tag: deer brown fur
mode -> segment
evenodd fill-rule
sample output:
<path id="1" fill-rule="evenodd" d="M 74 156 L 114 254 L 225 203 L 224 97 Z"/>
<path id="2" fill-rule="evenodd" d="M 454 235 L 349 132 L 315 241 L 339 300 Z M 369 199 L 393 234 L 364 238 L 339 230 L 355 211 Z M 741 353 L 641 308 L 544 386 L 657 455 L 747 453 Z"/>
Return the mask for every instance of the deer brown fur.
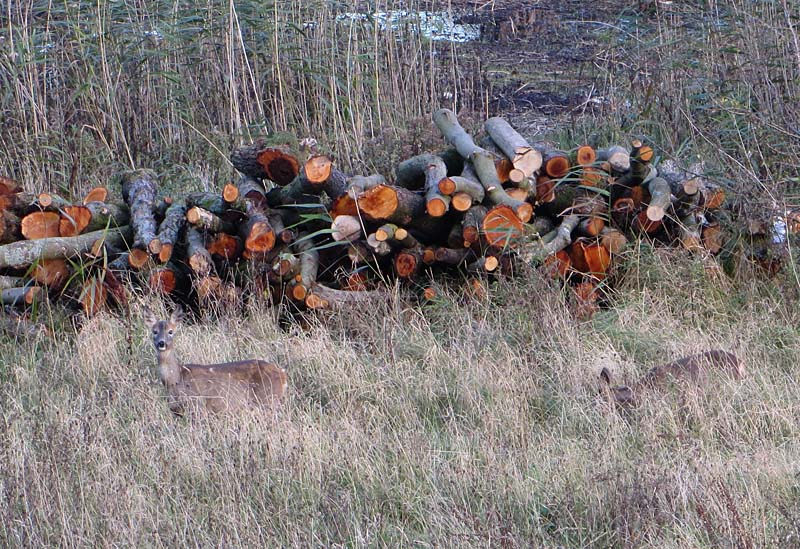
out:
<path id="1" fill-rule="evenodd" d="M 257 407 L 274 410 L 286 394 L 288 382 L 285 370 L 272 363 L 256 359 L 210 365 L 184 364 L 179 361 L 174 351 L 173 338 L 183 318 L 182 310 L 178 309 L 166 320 L 159 320 L 150 311 L 146 311 L 146 321 L 150 325 L 153 343 L 157 351 L 158 377 L 167 390 L 170 409 L 179 416 L 192 408 L 217 413 Z"/>
<path id="2" fill-rule="evenodd" d="M 617 404 L 627 407 L 634 407 L 641 404 L 643 394 L 650 390 L 666 386 L 670 384 L 685 381 L 697 384 L 703 382 L 711 371 L 717 371 L 725 373 L 736 379 L 741 379 L 744 375 L 744 367 L 735 355 L 729 352 L 718 350 L 713 350 L 689 356 L 664 364 L 654 367 L 637 382 L 630 386 L 612 386 L 610 373 L 607 368 L 603 368 L 600 375 L 603 385 L 603 390 Z"/>

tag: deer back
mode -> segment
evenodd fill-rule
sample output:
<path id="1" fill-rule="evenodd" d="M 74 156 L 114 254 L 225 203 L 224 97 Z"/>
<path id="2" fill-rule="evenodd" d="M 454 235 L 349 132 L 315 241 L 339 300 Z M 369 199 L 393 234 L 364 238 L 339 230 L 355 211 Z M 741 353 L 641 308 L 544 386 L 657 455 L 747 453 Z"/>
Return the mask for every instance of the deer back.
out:
<path id="1" fill-rule="evenodd" d="M 281 402 L 287 392 L 288 380 L 286 371 L 274 364 L 259 360 L 247 360 L 228 363 L 207 365 L 186 364 L 182 366 L 181 381 L 174 388 L 175 399 L 182 405 L 191 402 L 201 405 L 213 412 L 219 412 L 259 406 L 272 409 Z"/>

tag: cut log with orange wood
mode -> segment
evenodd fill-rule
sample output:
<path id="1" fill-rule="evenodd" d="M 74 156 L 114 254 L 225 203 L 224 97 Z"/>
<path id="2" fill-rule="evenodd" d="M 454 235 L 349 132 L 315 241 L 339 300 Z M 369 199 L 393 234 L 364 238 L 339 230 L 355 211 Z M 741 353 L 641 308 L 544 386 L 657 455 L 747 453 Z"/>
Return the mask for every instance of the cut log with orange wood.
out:
<path id="1" fill-rule="evenodd" d="M 244 246 L 241 239 L 237 236 L 232 235 L 225 233 L 210 235 L 207 245 L 208 252 L 214 257 L 230 262 L 238 260 L 241 256 L 244 250 Z"/>
<path id="2" fill-rule="evenodd" d="M 178 243 L 186 224 L 186 205 L 175 203 L 167 209 L 164 219 L 159 227 L 157 238 L 161 248 L 158 255 L 159 263 L 167 263 L 172 257 L 176 243 Z"/>
<path id="3" fill-rule="evenodd" d="M 109 197 L 109 192 L 107 188 L 103 187 L 95 187 L 90 190 L 85 196 L 83 200 L 83 204 L 85 205 L 91 202 L 100 202 L 102 203 L 107 201 Z"/>
<path id="4" fill-rule="evenodd" d="M 245 249 L 249 254 L 256 255 L 263 255 L 272 250 L 275 245 L 276 239 L 275 233 L 266 214 L 262 211 L 254 207 L 249 209 L 247 219 L 240 227 L 240 234 L 244 240 Z"/>
<path id="5" fill-rule="evenodd" d="M 232 151 L 230 158 L 233 165 L 238 171 L 250 177 L 258 179 L 268 179 L 280 186 L 289 184 L 300 172 L 301 163 L 299 159 L 302 155 L 298 150 L 297 140 L 287 134 L 277 134 L 273 136 L 258 139 L 252 145 L 242 146 Z"/>
<path id="6" fill-rule="evenodd" d="M 377 304 L 389 300 L 390 293 L 380 290 L 369 290 L 353 291 L 337 290 L 321 284 L 315 284 L 307 294 L 305 298 L 305 304 L 311 309 L 336 309 L 346 307 L 363 307 Z"/>
<path id="7" fill-rule="evenodd" d="M 593 279 L 600 280 L 604 279 L 611 263 L 611 256 L 608 250 L 601 244 L 595 240 L 590 239 L 580 238 L 571 245 L 570 252 L 570 258 L 572 267 L 579 272 L 591 276 Z"/>
<path id="8" fill-rule="evenodd" d="M 40 211 L 27 214 L 21 221 L 21 233 L 24 238 L 31 240 L 55 237 L 60 236 L 60 227 L 61 217 L 57 212 L 47 211 Z"/>
<path id="9" fill-rule="evenodd" d="M 375 221 L 386 221 L 402 225 L 408 224 L 421 218 L 425 212 L 426 203 L 424 197 L 405 188 L 381 184 L 365 191 L 358 195 L 357 202 L 359 210 L 369 219 Z"/>
<path id="10" fill-rule="evenodd" d="M 37 284 L 54 289 L 60 289 L 67 281 L 70 275 L 70 269 L 65 259 L 58 258 L 52 259 L 43 259 L 35 264 L 31 273 L 31 277 Z"/>
<path id="11" fill-rule="evenodd" d="M 23 287 L 3 289 L 0 292 L 0 302 L 4 305 L 22 307 L 34 304 L 45 297 L 43 289 L 35 286 L 23 286 Z"/>

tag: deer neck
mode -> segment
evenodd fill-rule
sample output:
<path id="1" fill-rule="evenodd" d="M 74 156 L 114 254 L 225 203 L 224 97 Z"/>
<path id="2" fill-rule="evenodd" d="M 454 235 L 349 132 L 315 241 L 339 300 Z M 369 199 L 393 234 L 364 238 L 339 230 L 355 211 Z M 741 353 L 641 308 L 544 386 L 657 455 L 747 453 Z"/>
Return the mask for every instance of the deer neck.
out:
<path id="1" fill-rule="evenodd" d="M 164 385 L 168 387 L 176 385 L 180 381 L 181 373 L 181 367 L 173 349 L 161 351 L 157 351 L 158 361 L 158 372 L 159 378 Z"/>

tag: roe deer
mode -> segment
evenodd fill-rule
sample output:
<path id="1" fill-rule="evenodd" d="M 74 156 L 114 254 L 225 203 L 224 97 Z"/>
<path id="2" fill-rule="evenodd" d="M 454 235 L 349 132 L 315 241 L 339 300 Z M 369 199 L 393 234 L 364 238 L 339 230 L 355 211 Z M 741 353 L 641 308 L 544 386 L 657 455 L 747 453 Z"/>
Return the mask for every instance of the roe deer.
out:
<path id="1" fill-rule="evenodd" d="M 627 407 L 638 406 L 641 402 L 641 396 L 646 390 L 665 386 L 671 382 L 685 381 L 700 382 L 709 371 L 713 369 L 723 371 L 737 379 L 743 378 L 744 369 L 741 363 L 734 354 L 719 350 L 712 350 L 683 358 L 654 367 L 637 382 L 630 386 L 612 386 L 610 372 L 606 367 L 602 369 L 600 376 L 604 384 L 603 389 L 617 404 Z"/>
<path id="2" fill-rule="evenodd" d="M 252 407 L 275 409 L 285 395 L 287 388 L 287 375 L 285 370 L 271 363 L 256 359 L 209 365 L 183 364 L 177 359 L 173 346 L 173 338 L 183 318 L 183 312 L 178 307 L 168 320 L 158 320 L 151 311 L 146 310 L 146 322 L 151 325 L 152 339 L 158 355 L 158 376 L 167 390 L 170 409 L 179 416 L 190 406 L 216 413 Z"/>

